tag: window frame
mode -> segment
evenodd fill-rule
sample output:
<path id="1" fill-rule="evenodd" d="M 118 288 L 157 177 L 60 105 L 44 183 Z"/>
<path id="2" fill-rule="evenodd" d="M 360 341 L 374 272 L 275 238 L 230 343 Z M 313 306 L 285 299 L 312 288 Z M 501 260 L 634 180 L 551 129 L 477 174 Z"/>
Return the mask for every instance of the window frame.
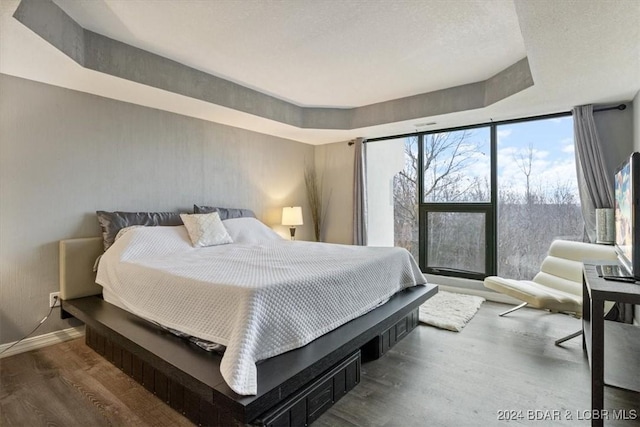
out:
<path id="1" fill-rule="evenodd" d="M 419 243 L 419 264 L 421 271 L 429 274 L 458 277 L 470 279 L 484 279 L 488 275 L 484 273 L 469 271 L 443 267 L 430 267 L 427 265 L 428 261 L 428 236 L 427 217 L 429 213 L 435 212 L 458 213 L 485 213 L 485 272 L 490 272 L 496 263 L 491 248 L 498 246 L 493 241 L 496 235 L 494 231 L 496 221 L 495 220 L 494 210 L 491 203 L 427 203 L 419 205 L 419 234 L 420 238 Z"/>
<path id="2" fill-rule="evenodd" d="M 572 116 L 570 111 L 521 118 L 448 128 L 370 139 L 366 142 L 413 137 L 418 137 L 418 178 L 416 196 L 418 200 L 419 254 L 419 266 L 422 272 L 429 274 L 479 280 L 497 274 L 498 248 L 498 195 L 497 128 L 502 125 L 532 121 L 537 121 Z M 426 135 L 474 129 L 488 127 L 490 131 L 490 202 L 424 202 L 423 186 L 424 172 L 424 139 Z M 438 267 L 428 267 L 428 240 L 427 217 L 429 212 L 476 213 L 485 213 L 485 272 L 483 273 Z"/>
<path id="3" fill-rule="evenodd" d="M 497 146 L 497 136 L 496 126 L 490 126 L 486 124 L 479 124 L 420 133 L 418 141 L 418 186 L 417 190 L 419 218 L 419 264 L 421 271 L 430 274 L 481 280 L 490 275 L 493 271 L 497 271 L 497 215 L 497 163 L 495 154 Z M 489 128 L 490 180 L 490 202 L 424 202 L 424 140 L 427 135 L 449 132 L 453 132 L 481 128 Z M 428 238 L 427 215 L 431 212 L 474 213 L 485 213 L 485 272 L 477 272 L 428 266 Z"/>

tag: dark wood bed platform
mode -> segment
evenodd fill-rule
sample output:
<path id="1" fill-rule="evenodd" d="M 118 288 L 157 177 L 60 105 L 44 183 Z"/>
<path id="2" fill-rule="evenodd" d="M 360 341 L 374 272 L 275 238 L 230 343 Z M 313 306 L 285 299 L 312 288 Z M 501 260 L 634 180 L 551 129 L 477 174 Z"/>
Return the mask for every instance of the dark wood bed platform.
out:
<path id="1" fill-rule="evenodd" d="M 82 274 L 72 265 L 75 259 L 84 264 L 96 258 L 82 249 L 88 245 L 98 249 L 95 239 L 72 239 L 60 243 L 62 317 L 73 316 L 86 324 L 86 344 L 197 425 L 230 426 L 245 425 L 274 426 L 307 426 L 360 382 L 360 361 L 378 358 L 418 325 L 418 307 L 438 291 L 437 285 L 421 285 L 401 291 L 383 305 L 300 348 L 257 363 L 258 393 L 254 396 L 241 396 L 232 391 L 223 380 L 219 369 L 221 356 L 204 350 L 156 325 L 106 302 L 98 295 L 83 296 L 82 293 L 95 293 L 96 285 L 90 282 L 84 288 L 89 290 L 79 291 Z"/>

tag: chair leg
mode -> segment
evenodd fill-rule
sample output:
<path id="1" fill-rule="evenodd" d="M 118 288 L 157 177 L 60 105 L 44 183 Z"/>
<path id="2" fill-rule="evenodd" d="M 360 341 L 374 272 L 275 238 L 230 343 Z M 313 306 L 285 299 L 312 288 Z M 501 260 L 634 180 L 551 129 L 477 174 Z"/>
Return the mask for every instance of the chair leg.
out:
<path id="1" fill-rule="evenodd" d="M 521 304 L 508 310 L 504 312 L 499 314 L 500 317 L 505 316 L 505 315 L 522 308 L 526 306 L 528 304 L 525 302 Z"/>
<path id="2" fill-rule="evenodd" d="M 570 340 L 581 335 L 582 335 L 583 331 L 582 329 L 578 331 L 565 337 L 559 339 L 555 341 L 555 345 L 559 346 L 561 344 L 566 341 Z M 615 305 L 606 313 L 605 318 L 605 320 L 614 320 L 616 319 L 618 315 L 617 306 Z"/>
<path id="3" fill-rule="evenodd" d="M 562 338 L 555 341 L 555 345 L 558 346 L 564 342 L 572 339 L 581 335 L 582 335 L 583 331 L 581 330 L 578 331 L 567 336 Z"/>

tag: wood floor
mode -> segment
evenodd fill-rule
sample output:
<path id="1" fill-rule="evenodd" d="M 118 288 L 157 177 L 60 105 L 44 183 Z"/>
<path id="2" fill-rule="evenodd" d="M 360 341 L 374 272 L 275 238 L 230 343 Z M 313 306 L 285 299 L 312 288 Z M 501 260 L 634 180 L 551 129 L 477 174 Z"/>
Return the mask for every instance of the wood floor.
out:
<path id="1" fill-rule="evenodd" d="M 478 313 L 462 332 L 455 333 L 421 325 L 381 359 L 363 364 L 361 382 L 353 391 L 317 420 L 314 426 L 483 426 L 520 425 L 556 426 L 562 425 L 587 426 L 590 406 L 589 371 L 579 338 L 569 342 L 563 348 L 553 345 L 554 339 L 576 331 L 580 326 L 579 320 L 526 308 L 503 318 L 496 316 L 506 306 L 486 301 Z M 0 426 L 191 426 L 190 422 L 157 399 L 146 390 L 85 346 L 82 338 L 0 360 Z M 606 387 L 605 406 L 609 409 L 624 410 L 633 420 L 604 422 L 608 426 L 640 426 L 640 394 Z M 510 421 L 498 420 L 501 411 L 525 416 L 522 420 Z M 559 411 L 559 420 L 535 419 L 555 413 L 543 411 Z M 527 411 L 542 411 L 536 414 L 529 417 Z"/>

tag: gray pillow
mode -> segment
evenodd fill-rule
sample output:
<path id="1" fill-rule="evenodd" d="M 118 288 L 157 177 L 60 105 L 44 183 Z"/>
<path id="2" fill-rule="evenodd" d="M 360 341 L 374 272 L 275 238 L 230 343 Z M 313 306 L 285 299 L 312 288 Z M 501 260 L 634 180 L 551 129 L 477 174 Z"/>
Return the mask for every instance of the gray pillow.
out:
<path id="1" fill-rule="evenodd" d="M 255 218 L 255 215 L 253 211 L 248 209 L 232 208 L 226 208 L 206 206 L 200 206 L 194 204 L 194 214 L 203 214 L 215 212 L 218 212 L 221 220 L 234 219 L 234 218 L 249 217 Z"/>
<path id="2" fill-rule="evenodd" d="M 184 224 L 180 217 L 180 213 L 172 212 L 122 212 L 118 211 L 114 212 L 100 211 L 96 211 L 97 217 L 102 230 L 104 248 L 105 252 L 113 243 L 118 232 L 123 228 L 135 225 L 154 226 L 176 226 Z"/>

